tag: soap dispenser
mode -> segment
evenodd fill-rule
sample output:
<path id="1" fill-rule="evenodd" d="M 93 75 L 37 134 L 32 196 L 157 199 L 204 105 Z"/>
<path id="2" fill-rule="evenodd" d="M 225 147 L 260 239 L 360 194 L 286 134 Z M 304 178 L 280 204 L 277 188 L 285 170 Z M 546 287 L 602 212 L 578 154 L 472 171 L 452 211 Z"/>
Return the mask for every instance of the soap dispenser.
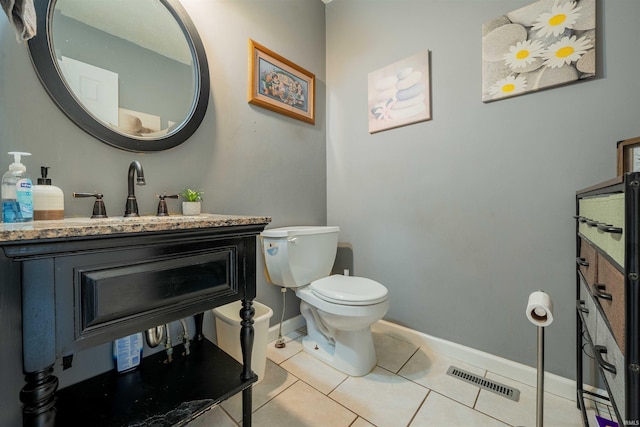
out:
<path id="1" fill-rule="evenodd" d="M 52 184 L 51 178 L 48 178 L 48 171 L 49 167 L 41 166 L 41 177 L 37 179 L 37 185 L 33 185 L 33 200 L 34 220 L 60 220 L 64 219 L 64 195 L 62 190 Z"/>
<path id="2" fill-rule="evenodd" d="M 26 171 L 26 166 L 21 163 L 21 156 L 30 156 L 30 153 L 20 152 L 9 152 L 8 154 L 14 156 L 14 162 L 9 166 L 9 170 L 3 175 L 1 186 L 2 210 L 2 216 L 3 222 L 7 223 L 28 222 L 33 220 L 33 205 L 32 182 Z"/>

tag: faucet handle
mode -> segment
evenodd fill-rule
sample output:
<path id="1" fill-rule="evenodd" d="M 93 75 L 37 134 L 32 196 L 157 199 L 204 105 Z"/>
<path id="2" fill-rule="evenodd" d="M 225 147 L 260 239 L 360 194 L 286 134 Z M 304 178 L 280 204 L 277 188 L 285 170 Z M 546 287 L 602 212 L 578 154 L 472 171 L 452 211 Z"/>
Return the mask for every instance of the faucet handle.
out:
<path id="1" fill-rule="evenodd" d="M 163 194 L 157 196 L 160 198 L 157 210 L 157 216 L 167 216 L 169 215 L 165 198 L 178 199 L 180 195 L 176 194 L 170 195 Z"/>
<path id="2" fill-rule="evenodd" d="M 99 193 L 94 193 L 74 192 L 73 195 L 74 198 L 95 197 L 96 199 L 93 208 L 93 212 L 91 218 L 107 218 L 106 208 L 103 199 L 103 194 Z"/>

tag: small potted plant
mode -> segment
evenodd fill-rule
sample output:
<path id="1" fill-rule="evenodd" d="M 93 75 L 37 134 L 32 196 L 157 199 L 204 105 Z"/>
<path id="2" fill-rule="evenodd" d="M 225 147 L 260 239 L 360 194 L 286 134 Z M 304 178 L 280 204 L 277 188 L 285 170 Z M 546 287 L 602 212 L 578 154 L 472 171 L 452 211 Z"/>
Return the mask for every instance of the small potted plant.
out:
<path id="1" fill-rule="evenodd" d="M 187 187 L 180 195 L 186 200 L 182 202 L 182 209 L 183 215 L 199 215 L 201 212 L 201 202 L 204 198 L 202 196 L 203 192 L 199 190 L 194 190 Z"/>

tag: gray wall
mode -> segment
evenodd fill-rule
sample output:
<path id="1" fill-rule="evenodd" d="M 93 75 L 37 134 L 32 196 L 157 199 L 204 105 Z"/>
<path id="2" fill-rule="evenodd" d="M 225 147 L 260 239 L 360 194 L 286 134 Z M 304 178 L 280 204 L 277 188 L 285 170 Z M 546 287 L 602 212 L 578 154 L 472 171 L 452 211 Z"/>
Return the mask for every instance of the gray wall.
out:
<path id="1" fill-rule="evenodd" d="M 127 193 L 127 172 L 130 161 L 139 160 L 144 168 L 147 186 L 135 188 L 141 214 L 155 214 L 158 193 L 180 192 L 186 186 L 205 189 L 203 210 L 207 212 L 246 215 L 267 215 L 273 218 L 270 227 L 294 224 L 325 224 L 326 218 L 324 6 L 321 1 L 272 0 L 268 2 L 202 0 L 183 2 L 205 43 L 212 81 L 210 104 L 203 124 L 187 142 L 171 150 L 156 153 L 138 154 L 115 149 L 89 136 L 68 120 L 49 98 L 32 68 L 26 46 L 17 43 L 5 16 L 0 17 L 0 170 L 4 171 L 12 161 L 5 153 L 12 150 L 28 151 L 34 154 L 24 161 L 35 182 L 41 164 L 50 166 L 50 177 L 65 193 L 65 212 L 67 216 L 89 216 L 93 202 L 88 199 L 73 199 L 73 191 L 98 191 L 104 193 L 107 211 L 110 216 L 123 215 Z M 315 126 L 247 104 L 247 55 L 249 37 L 316 74 L 317 88 Z M 276 309 L 281 300 L 279 289 L 267 284 L 261 275 L 258 285 L 258 299 Z M 180 203 L 169 199 L 168 203 L 171 213 L 180 212 Z"/>
<path id="2" fill-rule="evenodd" d="M 616 141 L 640 135 L 640 86 L 637 79 L 640 3 L 636 0 L 599 1 L 601 64 L 598 79 L 488 104 L 481 103 L 481 24 L 532 2 L 527 0 L 401 0 L 337 0 L 327 5 L 327 165 L 328 223 L 341 226 L 341 240 L 352 244 L 356 274 L 383 282 L 390 290 L 391 308 L 385 319 L 410 328 L 535 367 L 536 328 L 524 318 L 528 294 L 541 288 L 550 294 L 555 303 L 555 322 L 546 330 L 547 371 L 575 379 L 575 244 L 574 201 L 575 191 L 615 176 Z M 432 120 L 371 135 L 367 127 L 367 74 L 426 49 L 431 50 Z"/>
<path id="3" fill-rule="evenodd" d="M 324 4 L 319 0 L 301 2 L 297 0 L 245 1 L 201 0 L 184 2 L 203 39 L 208 57 L 212 84 L 209 109 L 202 125 L 187 142 L 169 151 L 146 154 L 136 154 L 115 149 L 89 136 L 69 121 L 50 99 L 34 73 L 25 44 L 18 44 L 5 16 L 0 17 L 0 170 L 6 170 L 11 161 L 5 152 L 15 150 L 34 153 L 24 161 L 33 178 L 37 178 L 40 165 L 49 165 L 53 183 L 65 191 L 65 209 L 67 216 L 89 216 L 93 201 L 86 199 L 72 199 L 73 191 L 98 191 L 104 193 L 107 212 L 112 216 L 123 215 L 127 193 L 127 172 L 130 161 L 138 160 L 142 163 L 147 181 L 146 187 L 135 187 L 141 214 L 155 214 L 158 194 L 162 192 L 177 192 L 187 186 L 205 189 L 204 211 L 212 213 L 270 215 L 273 219 L 270 227 L 298 224 L 326 224 L 325 87 L 325 37 Z M 247 104 L 247 62 L 249 37 L 316 74 L 317 81 L 316 126 Z M 0 397 L 0 425 L 18 425 L 14 418 L 19 410 L 18 392 L 22 384 L 4 383 Z M 280 321 L 281 293 L 259 273 L 257 300 L 273 308 L 272 324 Z M 21 324 L 7 310 L 0 313 L 0 341 L 19 332 L 1 329 Z M 79 354 L 75 360 L 82 370 L 84 360 L 97 360 L 96 356 Z M 298 305 L 289 303 L 286 318 L 299 314 Z M 168 201 L 171 212 L 179 212 L 179 202 Z M 0 368 L 17 372 L 22 368 L 14 364 Z M 102 353 L 103 360 L 109 360 L 107 347 Z M 20 352 L 15 339 L 11 351 Z"/>

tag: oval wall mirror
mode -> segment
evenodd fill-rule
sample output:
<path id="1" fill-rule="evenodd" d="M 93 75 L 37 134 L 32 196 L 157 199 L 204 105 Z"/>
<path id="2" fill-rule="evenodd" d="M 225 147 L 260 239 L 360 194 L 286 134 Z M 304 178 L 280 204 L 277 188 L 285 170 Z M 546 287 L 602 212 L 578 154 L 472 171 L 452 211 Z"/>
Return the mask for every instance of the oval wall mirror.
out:
<path id="1" fill-rule="evenodd" d="M 208 67 L 203 45 L 192 22 L 178 0 L 38 0 L 36 4 L 38 34 L 28 42 L 31 59 L 39 78 L 52 99 L 71 120 L 88 133 L 106 143 L 125 150 L 139 152 L 164 150 L 175 147 L 191 136 L 200 124 L 207 109 L 210 85 Z"/>

